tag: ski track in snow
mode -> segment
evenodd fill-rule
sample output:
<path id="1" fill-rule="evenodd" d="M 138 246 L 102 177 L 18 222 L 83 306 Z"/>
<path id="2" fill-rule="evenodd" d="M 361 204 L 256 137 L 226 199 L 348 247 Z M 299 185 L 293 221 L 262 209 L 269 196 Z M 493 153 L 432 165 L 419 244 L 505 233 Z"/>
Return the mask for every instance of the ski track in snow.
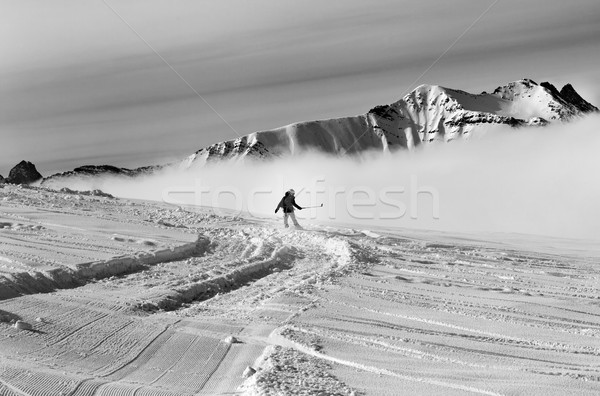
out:
<path id="1" fill-rule="evenodd" d="M 554 395 L 571 394 L 592 395 L 600 393 L 600 270 L 597 259 L 520 249 L 474 240 L 436 239 L 390 231 L 309 226 L 307 230 L 283 230 L 274 221 L 215 216 L 206 210 L 176 208 L 161 204 L 54 192 L 40 189 L 3 186 L 0 195 L 0 395 L 96 395 L 327 394 L 419 394 Z M 33 329 L 25 332 L 12 326 L 17 319 L 31 324 Z M 247 379 L 241 377 L 248 365 L 258 371 Z"/>

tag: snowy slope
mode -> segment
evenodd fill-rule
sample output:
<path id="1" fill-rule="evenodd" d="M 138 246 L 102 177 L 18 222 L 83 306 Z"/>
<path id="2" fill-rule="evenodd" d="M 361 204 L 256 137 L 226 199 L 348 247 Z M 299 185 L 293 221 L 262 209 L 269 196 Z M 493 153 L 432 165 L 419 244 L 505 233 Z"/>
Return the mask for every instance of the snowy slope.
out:
<path id="1" fill-rule="evenodd" d="M 437 141 L 449 141 L 477 132 L 487 125 L 507 125 L 511 126 L 544 125 L 553 121 L 565 121 L 598 109 L 581 98 L 569 83 L 560 92 L 550 83 L 539 84 L 529 79 L 522 79 L 497 88 L 491 93 L 473 94 L 436 85 L 421 85 L 398 101 L 389 105 L 376 106 L 364 115 L 334 119 L 302 122 L 271 130 L 253 133 L 238 139 L 218 143 L 199 150 L 180 163 L 183 168 L 204 163 L 216 159 L 236 159 L 249 156 L 261 158 L 293 155 L 312 150 L 334 154 L 359 153 L 369 150 L 393 151 L 400 149 L 411 149 L 425 143 Z"/>
<path id="2" fill-rule="evenodd" d="M 404 395 L 596 395 L 600 394 L 600 301 L 598 255 L 582 241 L 493 235 L 493 242 L 481 236 L 375 228 L 363 231 L 360 223 L 347 228 L 305 223 L 306 230 L 278 228 L 279 220 L 214 215 L 212 208 L 182 208 L 154 202 L 133 201 L 5 184 L 0 192 L 0 395 L 128 395 L 177 396 L 241 394 L 248 395 L 394 395 L 402 388 Z M 30 325 L 29 329 L 16 326 L 20 322 Z M 558 243 L 569 245 L 563 251 Z"/>

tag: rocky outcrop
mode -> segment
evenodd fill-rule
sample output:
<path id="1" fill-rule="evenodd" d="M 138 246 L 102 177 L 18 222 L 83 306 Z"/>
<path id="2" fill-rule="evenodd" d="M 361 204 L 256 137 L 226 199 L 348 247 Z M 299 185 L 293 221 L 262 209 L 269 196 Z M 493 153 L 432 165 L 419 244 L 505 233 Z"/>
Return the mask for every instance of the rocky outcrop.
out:
<path id="1" fill-rule="evenodd" d="M 583 113 L 598 112 L 599 110 L 598 108 L 585 100 L 575 91 L 571 84 L 567 84 L 560 90 L 560 95 L 568 102 L 572 104 L 576 107 Z"/>
<path id="2" fill-rule="evenodd" d="M 5 182 L 15 184 L 29 184 L 33 183 L 42 179 L 42 175 L 38 172 L 34 164 L 30 162 L 26 161 L 22 161 L 10 170 L 9 175 Z"/>
<path id="3" fill-rule="evenodd" d="M 104 174 L 124 174 L 128 175 L 131 174 L 132 170 L 125 168 L 121 168 L 109 165 L 84 165 L 73 170 L 74 173 L 87 174 L 93 175 Z"/>
<path id="4" fill-rule="evenodd" d="M 545 88 L 556 98 L 561 96 L 560 92 L 556 88 L 554 85 L 548 82 L 543 82 L 539 85 Z"/>
<path id="5" fill-rule="evenodd" d="M 65 182 L 71 180 L 91 180 L 100 176 L 133 177 L 146 174 L 150 174 L 162 169 L 165 165 L 149 166 L 132 169 L 123 168 L 107 165 L 85 165 L 76 168 L 71 171 L 64 172 L 55 174 L 43 179 L 41 185 L 48 188 L 60 189 L 65 186 Z"/>

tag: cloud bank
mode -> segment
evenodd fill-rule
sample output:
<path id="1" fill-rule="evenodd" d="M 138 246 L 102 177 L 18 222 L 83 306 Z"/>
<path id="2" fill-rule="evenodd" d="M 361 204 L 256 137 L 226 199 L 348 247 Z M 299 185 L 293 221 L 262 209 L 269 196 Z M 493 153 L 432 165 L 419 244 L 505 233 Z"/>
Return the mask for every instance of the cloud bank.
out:
<path id="1" fill-rule="evenodd" d="M 543 128 L 494 128 L 468 140 L 428 146 L 413 152 L 404 151 L 385 155 L 372 153 L 359 159 L 350 157 L 336 158 L 313 154 L 265 162 L 245 162 L 225 163 L 186 171 L 168 170 L 132 181 L 118 178 L 108 178 L 69 187 L 80 189 L 99 188 L 116 196 L 167 201 L 173 204 L 193 204 L 218 209 L 225 208 L 250 216 L 275 216 L 273 210 L 286 189 L 295 188 L 298 202 L 303 207 L 324 204 L 320 207 L 301 211 L 297 215 L 302 223 L 342 223 L 364 228 L 374 226 L 429 229 L 459 232 L 494 232 L 523 233 L 574 238 L 596 238 L 600 233 L 600 186 L 598 182 L 600 138 L 600 116 L 595 115 L 566 124 L 557 124 Z"/>

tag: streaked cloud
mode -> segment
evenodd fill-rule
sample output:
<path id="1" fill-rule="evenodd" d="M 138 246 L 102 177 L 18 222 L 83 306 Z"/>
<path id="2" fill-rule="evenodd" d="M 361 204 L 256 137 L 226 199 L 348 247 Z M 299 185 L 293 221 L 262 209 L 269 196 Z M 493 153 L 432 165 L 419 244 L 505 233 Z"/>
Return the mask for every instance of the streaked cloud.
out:
<path id="1" fill-rule="evenodd" d="M 162 3 L 145 1 L 143 8 L 136 1 L 109 2 L 241 135 L 303 120 L 360 114 L 377 104 L 397 100 L 423 71 L 492 3 L 464 1 L 450 2 L 347 1 L 341 2 L 241 1 L 221 2 L 211 1 Z M 0 151 L 0 174 L 22 158 L 32 160 L 48 171 L 63 170 L 82 158 L 126 166 L 146 165 L 167 157 L 184 156 L 205 145 L 237 136 L 105 5 L 60 1 L 49 3 L 26 1 L 1 6 L 9 22 L 0 29 L 2 54 L 7 61 L 0 65 L 0 131 L 3 141 Z M 596 1 L 563 2 L 538 0 L 526 2 L 500 1 L 417 83 L 434 83 L 461 89 L 477 91 L 493 89 L 496 85 L 526 76 L 541 81 L 550 79 L 560 85 L 574 78 L 587 86 L 575 88 L 597 98 L 600 84 L 600 24 L 600 4 Z"/>

